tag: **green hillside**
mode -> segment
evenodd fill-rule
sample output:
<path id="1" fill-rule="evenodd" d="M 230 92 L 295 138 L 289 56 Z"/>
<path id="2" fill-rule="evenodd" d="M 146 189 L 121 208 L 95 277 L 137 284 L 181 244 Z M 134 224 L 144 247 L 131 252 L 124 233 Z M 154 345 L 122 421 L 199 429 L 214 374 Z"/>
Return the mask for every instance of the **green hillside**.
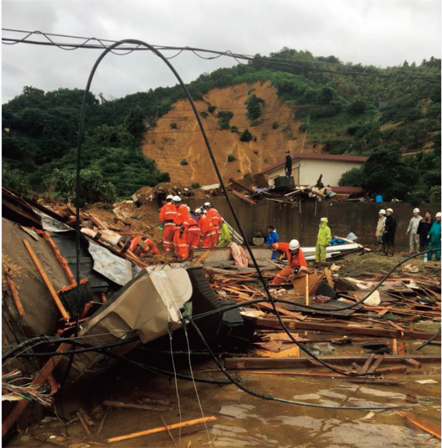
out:
<path id="1" fill-rule="evenodd" d="M 188 86 L 194 99 L 199 99 L 211 89 L 234 85 L 242 82 L 271 81 L 281 99 L 293 108 L 295 117 L 308 140 L 325 146 L 324 150 L 331 154 L 358 154 L 371 156 L 366 166 L 343 177 L 342 185 L 361 185 L 370 193 L 384 194 L 388 198 L 396 197 L 402 200 L 427 201 L 440 199 L 440 84 L 441 60 L 437 59 L 383 69 L 341 62 L 337 57 L 315 57 L 309 52 L 284 49 L 267 57 L 256 56 L 248 63 L 202 75 Z M 61 89 L 47 93 L 31 87 L 25 87 L 22 94 L 3 105 L 3 181 L 23 190 L 31 188 L 37 191 L 61 191 L 62 180 L 68 179 L 74 168 L 79 109 L 83 93 L 79 90 Z M 141 92 L 111 101 L 100 101 L 91 93 L 88 98 L 83 166 L 114 185 L 116 198 L 128 197 L 141 186 L 152 185 L 168 179 L 168 174 L 157 171 L 154 161 L 146 159 L 139 150 L 142 135 L 146 128 L 155 126 L 156 119 L 171 110 L 173 103 L 184 96 L 181 88 L 176 86 Z"/>

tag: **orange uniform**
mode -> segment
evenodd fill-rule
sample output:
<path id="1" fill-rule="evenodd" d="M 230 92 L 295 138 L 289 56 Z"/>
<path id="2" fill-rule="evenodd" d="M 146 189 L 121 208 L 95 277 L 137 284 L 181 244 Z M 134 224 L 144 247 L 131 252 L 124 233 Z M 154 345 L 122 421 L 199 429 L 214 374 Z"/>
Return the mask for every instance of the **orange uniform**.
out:
<path id="1" fill-rule="evenodd" d="M 205 248 L 209 248 L 213 247 L 213 240 L 214 228 L 212 220 L 205 215 L 203 215 L 200 219 L 199 223 L 201 231 L 202 247 Z"/>
<path id="2" fill-rule="evenodd" d="M 163 234 L 163 247 L 166 252 L 170 252 L 171 248 L 172 241 L 174 236 L 176 226 L 175 225 L 175 220 L 177 216 L 177 209 L 173 203 L 167 203 L 160 209 L 160 221 L 164 223 Z"/>
<path id="3" fill-rule="evenodd" d="M 272 246 L 273 249 L 283 251 L 286 253 L 288 263 L 287 267 L 280 271 L 271 283 L 275 285 L 279 284 L 287 280 L 290 275 L 291 275 L 294 268 L 307 267 L 307 263 L 305 259 L 304 255 L 301 249 L 298 249 L 298 252 L 295 254 L 289 250 L 289 243 L 274 243 Z"/>
<path id="4" fill-rule="evenodd" d="M 188 220 L 188 225 L 185 231 L 186 237 L 186 242 L 188 246 L 191 250 L 193 250 L 197 249 L 199 245 L 200 239 L 201 230 L 198 223 L 194 218 L 190 216 Z"/>
<path id="5" fill-rule="evenodd" d="M 158 249 L 156 245 L 153 240 L 149 239 L 148 238 L 143 241 L 142 241 L 141 236 L 136 236 L 138 237 L 133 238 L 129 247 L 129 249 L 133 252 L 137 251 L 138 246 L 141 241 L 146 245 L 145 249 L 141 248 L 143 252 L 147 254 L 150 250 L 154 256 L 155 255 L 159 253 Z"/>
<path id="6" fill-rule="evenodd" d="M 173 240 L 175 252 L 177 256 L 184 260 L 188 258 L 188 252 L 189 247 L 186 240 L 186 230 L 189 224 L 189 220 L 190 216 L 186 205 L 180 204 L 177 209 L 177 214 L 174 222 L 176 226 L 174 235 Z"/>
<path id="7" fill-rule="evenodd" d="M 219 237 L 220 233 L 220 229 L 222 218 L 221 216 L 216 209 L 212 207 L 207 212 L 206 216 L 212 221 L 214 229 L 214 232 L 212 236 L 213 246 L 216 247 Z"/>

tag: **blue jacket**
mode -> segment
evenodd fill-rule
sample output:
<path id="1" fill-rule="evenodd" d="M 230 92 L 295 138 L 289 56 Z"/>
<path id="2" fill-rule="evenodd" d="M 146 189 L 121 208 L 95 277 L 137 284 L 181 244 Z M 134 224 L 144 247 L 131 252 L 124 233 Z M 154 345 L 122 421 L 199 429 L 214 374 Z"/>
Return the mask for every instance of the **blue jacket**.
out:
<path id="1" fill-rule="evenodd" d="M 439 245 L 440 247 L 441 241 L 441 223 L 440 221 L 437 221 L 433 222 L 432 226 L 428 234 L 430 238 L 430 243 L 433 245 Z"/>
<path id="2" fill-rule="evenodd" d="M 267 234 L 267 238 L 266 239 L 265 244 L 270 245 L 274 244 L 279 242 L 279 237 L 277 232 L 275 231 L 277 230 L 273 230 L 273 231 Z"/>

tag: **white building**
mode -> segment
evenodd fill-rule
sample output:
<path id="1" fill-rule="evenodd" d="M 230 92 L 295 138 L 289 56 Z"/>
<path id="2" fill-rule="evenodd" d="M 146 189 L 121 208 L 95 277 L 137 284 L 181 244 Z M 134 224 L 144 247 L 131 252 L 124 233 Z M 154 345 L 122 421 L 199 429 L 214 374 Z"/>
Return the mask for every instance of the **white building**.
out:
<path id="1" fill-rule="evenodd" d="M 294 154 L 292 157 L 292 174 L 296 185 L 314 185 L 322 173 L 322 182 L 324 185 L 337 186 L 342 175 L 347 171 L 353 168 L 359 168 L 367 159 L 367 157 L 361 156 L 329 155 L 325 154 Z M 274 179 L 279 176 L 285 176 L 285 160 L 266 168 L 263 172 L 267 177 L 270 185 L 274 185 Z"/>

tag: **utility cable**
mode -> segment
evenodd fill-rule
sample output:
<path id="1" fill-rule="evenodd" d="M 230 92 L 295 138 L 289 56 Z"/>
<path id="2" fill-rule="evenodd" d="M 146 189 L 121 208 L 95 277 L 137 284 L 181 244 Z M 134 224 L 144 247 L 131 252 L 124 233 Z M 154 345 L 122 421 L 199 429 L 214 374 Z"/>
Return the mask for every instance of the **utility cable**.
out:
<path id="1" fill-rule="evenodd" d="M 439 328 L 438 332 L 435 334 L 421 345 L 416 349 L 417 351 L 422 349 L 423 348 L 427 345 L 429 344 L 441 334 L 441 329 Z"/>

